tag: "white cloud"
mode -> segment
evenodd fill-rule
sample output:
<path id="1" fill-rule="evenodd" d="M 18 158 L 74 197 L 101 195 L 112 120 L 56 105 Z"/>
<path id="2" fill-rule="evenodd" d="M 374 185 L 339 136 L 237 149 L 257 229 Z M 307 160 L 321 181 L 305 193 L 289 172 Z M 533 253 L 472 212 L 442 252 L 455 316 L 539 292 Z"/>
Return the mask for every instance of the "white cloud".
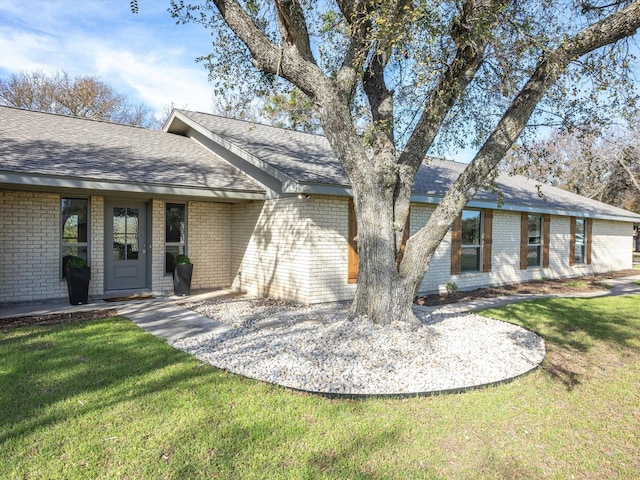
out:
<path id="1" fill-rule="evenodd" d="M 208 112 L 211 107 L 212 86 L 207 80 L 207 73 L 203 66 L 194 62 L 195 57 L 207 52 L 210 40 L 207 32 L 199 25 L 176 26 L 166 11 L 167 2 L 140 2 L 140 14 L 134 15 L 128 11 L 128 2 L 119 0 L 103 2 L 21 2 L 20 6 L 0 1 L 0 72 L 4 75 L 37 69 L 49 72 L 64 70 L 74 75 L 83 74 L 96 75 L 134 102 L 143 102 L 158 113 L 170 103 Z"/>

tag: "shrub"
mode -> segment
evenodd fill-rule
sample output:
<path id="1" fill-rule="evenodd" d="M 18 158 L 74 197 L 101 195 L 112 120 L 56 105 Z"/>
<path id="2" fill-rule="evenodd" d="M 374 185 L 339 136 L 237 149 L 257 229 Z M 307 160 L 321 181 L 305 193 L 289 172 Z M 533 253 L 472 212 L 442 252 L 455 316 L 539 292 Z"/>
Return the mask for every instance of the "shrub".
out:
<path id="1" fill-rule="evenodd" d="M 183 254 L 182 254 L 175 256 L 175 264 L 190 264 L 191 262 L 188 256 Z"/>
<path id="2" fill-rule="evenodd" d="M 72 269 L 77 268 L 82 268 L 88 266 L 87 262 L 83 258 L 75 256 L 71 256 L 66 262 L 65 266 L 68 268 Z"/>
<path id="3" fill-rule="evenodd" d="M 453 295 L 458 289 L 456 282 L 449 281 L 447 282 L 446 283 L 446 288 L 448 295 Z"/>

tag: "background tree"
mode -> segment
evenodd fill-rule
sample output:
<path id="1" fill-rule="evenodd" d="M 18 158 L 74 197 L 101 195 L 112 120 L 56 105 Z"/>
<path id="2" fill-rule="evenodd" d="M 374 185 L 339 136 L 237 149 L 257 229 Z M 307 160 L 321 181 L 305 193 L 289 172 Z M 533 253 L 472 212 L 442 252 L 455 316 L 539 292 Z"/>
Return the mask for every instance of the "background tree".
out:
<path id="1" fill-rule="evenodd" d="M 359 277 L 350 317 L 367 316 L 375 322 L 415 321 L 411 304 L 436 249 L 458 215 L 477 190 L 491 179 L 496 167 L 533 117 L 535 124 L 560 118 L 588 122 L 606 122 L 606 115 L 619 115 L 632 104 L 627 44 L 621 39 L 634 35 L 640 23 L 640 0 L 607 2 L 508 0 L 338 0 L 323 2 L 292 0 L 212 0 L 194 6 L 172 1 L 171 14 L 181 22 L 199 22 L 213 31 L 213 53 L 199 58 L 210 66 L 210 75 L 218 91 L 230 90 L 252 96 L 258 91 L 267 91 L 283 79 L 289 88 L 296 87 L 310 99 L 328 141 L 350 180 L 357 220 L 359 261 Z M 397 266 L 415 175 L 427 153 L 439 146 L 466 145 L 470 138 L 478 153 L 431 214 L 426 225 L 408 240 L 401 260 Z"/>
<path id="2" fill-rule="evenodd" d="M 633 129 L 609 130 L 600 135 L 558 131 L 553 132 L 548 139 L 536 142 L 528 147 L 516 148 L 505 159 L 506 170 L 528 176 L 540 182 L 557 186 L 590 198 L 640 213 L 640 147 L 639 126 Z"/>
<path id="3" fill-rule="evenodd" d="M 0 79 L 0 104 L 44 112 L 75 116 L 126 124 L 158 127 L 150 111 L 144 104 L 131 104 L 111 87 L 94 76 L 80 76 L 72 77 L 64 71 L 49 75 L 37 70 L 32 72 L 24 72 L 13 74 L 8 79 Z"/>
<path id="4" fill-rule="evenodd" d="M 299 89 L 294 89 L 286 93 L 276 93 L 269 95 L 264 106 L 264 112 L 270 124 L 282 128 L 287 128 L 310 133 L 322 133 L 320 121 L 315 114 L 313 104 Z"/>

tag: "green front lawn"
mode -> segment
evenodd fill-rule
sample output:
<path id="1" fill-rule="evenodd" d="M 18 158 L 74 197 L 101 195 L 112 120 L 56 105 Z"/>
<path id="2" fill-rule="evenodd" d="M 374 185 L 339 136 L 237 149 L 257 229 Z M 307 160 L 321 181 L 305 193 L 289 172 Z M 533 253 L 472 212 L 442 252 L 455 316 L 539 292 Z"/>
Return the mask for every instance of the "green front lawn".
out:
<path id="1" fill-rule="evenodd" d="M 540 331 L 547 339 L 548 357 L 541 369 L 509 384 L 465 394 L 406 399 L 331 400 L 298 393 L 229 374 L 206 365 L 142 331 L 121 317 L 63 326 L 32 327 L 0 332 L 0 478 L 84 479 L 89 478 L 181 479 L 188 478 L 332 478 L 374 479 L 419 478 L 633 478 L 640 469 L 640 402 L 638 384 L 640 375 L 640 296 L 535 301 L 486 312 Z"/>

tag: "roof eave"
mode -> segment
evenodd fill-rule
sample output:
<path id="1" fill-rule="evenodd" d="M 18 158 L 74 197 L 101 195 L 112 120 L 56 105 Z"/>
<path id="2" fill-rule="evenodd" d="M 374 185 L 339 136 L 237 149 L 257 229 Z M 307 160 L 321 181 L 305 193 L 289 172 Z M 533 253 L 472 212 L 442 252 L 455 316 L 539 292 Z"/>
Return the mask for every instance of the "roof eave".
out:
<path id="1" fill-rule="evenodd" d="M 293 180 L 283 184 L 283 193 L 288 194 L 326 195 L 343 196 L 352 196 L 352 191 L 349 185 L 326 184 L 311 182 L 298 182 Z"/>
<path id="2" fill-rule="evenodd" d="M 597 219 L 640 223 L 640 216 L 631 212 L 627 215 L 619 215 L 610 213 L 596 212 L 579 209 L 543 208 L 519 204 L 505 203 L 499 206 L 497 201 L 477 200 L 471 200 L 466 207 L 474 208 L 478 208 L 516 212 L 527 212 L 537 214 L 548 214 L 552 215 L 582 217 Z M 411 200 L 418 203 L 437 204 L 443 199 L 439 196 L 420 194 L 412 194 Z"/>
<path id="3" fill-rule="evenodd" d="M 261 200 L 265 198 L 265 192 L 261 190 L 212 188 L 189 186 L 180 186 L 129 182 L 111 181 L 83 178 L 29 174 L 23 174 L 11 172 L 0 172 L 0 185 L 5 188 L 11 187 L 16 189 L 77 190 L 101 192 L 113 192 L 133 194 L 143 194 L 159 196 L 186 197 L 195 197 L 212 200 Z"/>

